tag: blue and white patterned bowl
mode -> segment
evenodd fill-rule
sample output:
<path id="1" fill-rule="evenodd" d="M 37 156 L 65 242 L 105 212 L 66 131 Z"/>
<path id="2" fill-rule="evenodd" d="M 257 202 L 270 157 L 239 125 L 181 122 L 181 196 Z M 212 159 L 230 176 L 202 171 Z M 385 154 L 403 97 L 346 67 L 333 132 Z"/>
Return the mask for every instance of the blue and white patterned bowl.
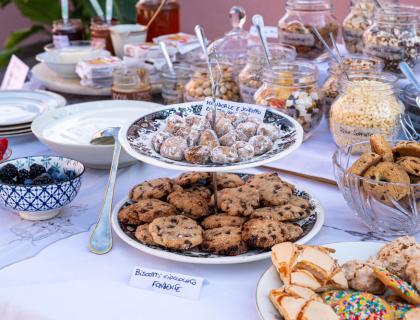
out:
<path id="1" fill-rule="evenodd" d="M 49 184 L 28 186 L 24 185 L 15 185 L 4 183 L 0 181 L 0 203 L 6 207 L 18 213 L 22 218 L 30 220 L 43 220 L 52 218 L 56 216 L 61 208 L 67 205 L 74 200 L 80 189 L 81 185 L 81 178 L 84 172 L 84 165 L 77 161 L 71 159 L 55 156 L 30 156 L 11 160 L 1 163 L 0 168 L 8 164 L 13 164 L 19 169 L 28 169 L 32 164 L 36 163 L 44 166 L 47 170 L 52 167 L 57 167 L 60 171 L 69 170 L 73 170 L 76 174 L 73 178 L 68 181 Z"/>

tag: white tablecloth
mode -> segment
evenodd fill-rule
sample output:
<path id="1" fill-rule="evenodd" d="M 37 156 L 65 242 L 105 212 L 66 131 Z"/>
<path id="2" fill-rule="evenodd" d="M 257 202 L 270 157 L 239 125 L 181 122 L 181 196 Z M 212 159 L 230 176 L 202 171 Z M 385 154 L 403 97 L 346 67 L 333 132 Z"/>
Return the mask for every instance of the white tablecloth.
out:
<path id="1" fill-rule="evenodd" d="M 108 255 L 98 256 L 91 253 L 86 249 L 89 233 L 78 230 L 75 235 L 50 245 L 35 256 L 4 268 L 0 272 L 0 319 L 58 319 L 62 320 L 69 319 L 196 319 L 258 319 L 254 298 L 256 284 L 261 274 L 270 264 L 270 260 L 240 265 L 218 266 L 206 266 L 172 262 L 150 256 L 131 248 L 116 237 L 113 250 Z M 326 211 L 326 220 L 321 232 L 310 242 L 314 244 L 322 244 L 334 242 L 367 240 L 376 241 L 384 240 L 372 235 L 347 206 L 338 190 L 333 186 L 288 176 L 284 177 L 309 189 L 319 198 Z M 133 288 L 128 285 L 130 274 L 135 265 L 203 277 L 208 280 L 203 288 L 200 300 L 192 301 Z M 84 177 L 82 188 L 71 209 L 82 208 L 81 213 L 94 222 L 100 206 L 108 172 L 88 169 Z M 136 182 L 165 175 L 173 175 L 178 173 L 139 163 L 128 168 L 120 169 L 114 200 L 120 200 Z M 331 143 L 327 135 L 327 130 L 324 123 L 319 129 L 319 133 L 303 145 L 299 151 L 281 162 L 294 163 L 315 163 L 322 154 L 324 154 L 320 165 L 326 173 L 329 169 L 330 155 L 325 153 L 316 152 L 316 146 Z M 15 157 L 39 154 L 48 154 L 52 152 L 32 137 L 10 139 Z M 10 225 L 23 223 L 17 216 L 1 208 L 0 234 L 7 233 Z M 253 168 L 253 172 L 262 171 Z M 32 241 L 32 245 L 36 246 L 36 241 Z"/>

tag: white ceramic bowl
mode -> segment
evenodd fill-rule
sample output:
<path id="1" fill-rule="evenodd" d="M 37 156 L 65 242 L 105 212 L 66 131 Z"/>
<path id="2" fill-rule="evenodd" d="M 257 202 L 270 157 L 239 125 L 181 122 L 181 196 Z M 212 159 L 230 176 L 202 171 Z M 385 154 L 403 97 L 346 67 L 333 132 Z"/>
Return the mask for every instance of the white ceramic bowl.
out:
<path id="1" fill-rule="evenodd" d="M 35 119 L 32 124 L 32 130 L 34 134 L 41 142 L 49 147 L 57 153 L 63 156 L 78 160 L 89 167 L 99 169 L 105 169 L 109 168 L 112 160 L 113 146 L 107 145 L 93 145 L 89 143 L 93 134 L 102 129 L 109 127 L 122 126 L 125 122 L 129 122 L 141 116 L 154 110 L 159 110 L 162 106 L 154 103 L 139 101 L 111 100 L 105 100 L 71 105 L 63 108 L 47 112 Z M 122 150 L 120 158 L 120 167 L 130 165 L 137 161 Z"/>
<path id="2" fill-rule="evenodd" d="M 56 73 L 63 78 L 79 78 L 75 71 L 76 65 L 80 60 L 84 59 L 100 57 L 106 57 L 111 56 L 109 52 L 105 50 L 92 50 L 91 47 L 87 47 L 83 46 L 79 47 L 74 47 L 70 46 L 65 48 L 53 50 L 41 53 L 36 56 L 36 60 L 40 62 L 45 64 L 49 69 Z"/>
<path id="3" fill-rule="evenodd" d="M 121 24 L 110 27 L 111 38 L 115 52 L 118 57 L 122 58 L 124 54 L 124 44 L 133 44 L 135 45 L 146 42 L 147 31 L 147 27 L 143 25 L 135 24 Z"/>

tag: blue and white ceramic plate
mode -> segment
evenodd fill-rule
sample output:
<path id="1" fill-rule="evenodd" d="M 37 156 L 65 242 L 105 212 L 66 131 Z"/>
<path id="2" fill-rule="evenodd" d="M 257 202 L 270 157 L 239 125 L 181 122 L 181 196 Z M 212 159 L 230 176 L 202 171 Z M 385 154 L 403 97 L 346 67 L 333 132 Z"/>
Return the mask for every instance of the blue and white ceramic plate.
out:
<path id="1" fill-rule="evenodd" d="M 131 204 L 129 199 L 125 198 L 115 206 L 112 215 L 112 225 L 115 232 L 121 239 L 129 245 L 143 252 L 165 259 L 175 261 L 200 264 L 232 264 L 252 262 L 270 258 L 270 250 L 250 250 L 242 255 L 234 256 L 221 256 L 208 253 L 202 251 L 197 248 L 185 251 L 179 251 L 151 245 L 146 245 L 139 242 L 134 236 L 135 228 L 121 224 L 118 218 L 118 213 L 122 208 Z M 303 188 L 299 186 L 295 186 L 294 194 L 309 200 L 312 206 L 310 215 L 305 219 L 295 222 L 301 226 L 304 232 L 299 239 L 294 242 L 299 244 L 304 244 L 311 240 L 321 229 L 324 222 L 325 216 L 324 210 L 319 201 Z M 246 179 L 247 175 L 243 174 L 243 178 Z"/>
<path id="2" fill-rule="evenodd" d="M 32 164 L 36 163 L 44 166 L 47 170 L 52 167 L 56 167 L 60 171 L 66 171 L 71 170 L 75 172 L 75 176 L 67 181 L 43 185 L 16 185 L 0 182 L 0 204 L 18 213 L 23 218 L 31 220 L 41 220 L 51 218 L 58 214 L 59 210 L 64 206 L 68 205 L 77 195 L 81 186 L 81 178 L 84 172 L 84 167 L 82 163 L 71 159 L 54 156 L 36 156 L 32 157 L 27 157 L 6 161 L 1 163 L 0 168 L 7 164 L 14 164 L 18 169 L 28 169 Z"/>
<path id="3" fill-rule="evenodd" d="M 283 158 L 295 150 L 301 145 L 303 137 L 303 129 L 297 121 L 281 112 L 277 110 L 266 108 L 263 122 L 272 124 L 279 128 L 283 133 L 283 137 L 275 142 L 271 150 L 264 154 L 256 156 L 249 160 L 236 163 L 222 164 L 209 163 L 202 165 L 194 164 L 183 161 L 177 161 L 166 158 L 162 156 L 153 149 L 151 142 L 152 138 L 157 131 L 161 130 L 165 124 L 165 119 L 171 115 L 175 114 L 185 117 L 191 114 L 200 115 L 203 107 L 203 103 L 198 102 L 194 103 L 188 103 L 170 106 L 164 109 L 150 113 L 126 125 L 120 130 L 119 139 L 123 147 L 132 157 L 155 166 L 165 168 L 176 170 L 209 172 L 236 171 L 248 168 L 260 166 Z M 253 116 L 252 112 L 249 116 Z"/>

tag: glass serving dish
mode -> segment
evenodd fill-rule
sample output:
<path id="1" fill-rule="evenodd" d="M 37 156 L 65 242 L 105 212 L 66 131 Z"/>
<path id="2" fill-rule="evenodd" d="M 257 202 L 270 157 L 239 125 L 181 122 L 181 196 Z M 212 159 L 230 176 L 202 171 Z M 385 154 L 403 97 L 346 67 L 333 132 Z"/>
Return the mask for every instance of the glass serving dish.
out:
<path id="1" fill-rule="evenodd" d="M 374 233 L 389 236 L 400 236 L 413 234 L 420 231 L 420 183 L 395 183 L 384 181 L 379 181 L 346 172 L 358 158 L 359 155 L 357 150 L 364 149 L 370 149 L 370 145 L 367 141 L 349 145 L 342 148 L 338 148 L 333 156 L 333 164 L 334 174 L 340 190 L 344 198 L 349 206 L 369 229 Z M 404 197 L 397 197 L 393 194 L 404 194 Z"/>

